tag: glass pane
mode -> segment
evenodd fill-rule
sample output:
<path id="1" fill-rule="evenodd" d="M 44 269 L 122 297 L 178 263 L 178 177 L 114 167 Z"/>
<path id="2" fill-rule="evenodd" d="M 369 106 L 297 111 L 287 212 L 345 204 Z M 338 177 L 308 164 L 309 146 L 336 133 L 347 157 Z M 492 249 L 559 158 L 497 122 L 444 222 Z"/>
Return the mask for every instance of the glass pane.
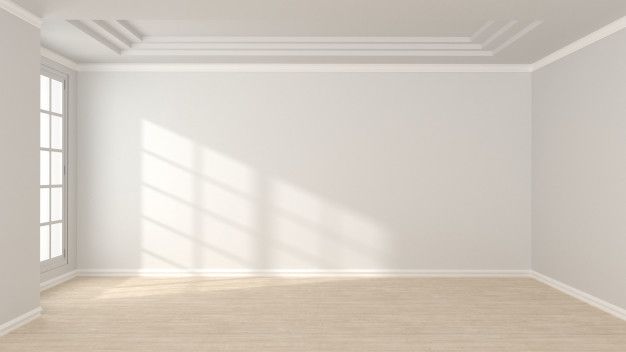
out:
<path id="1" fill-rule="evenodd" d="M 50 97 L 50 93 L 49 78 L 44 76 L 40 76 L 40 109 L 45 110 L 49 110 L 50 105 L 49 103 Z"/>
<path id="2" fill-rule="evenodd" d="M 57 221 L 62 219 L 62 210 L 63 206 L 62 193 L 62 188 L 51 188 L 51 221 Z"/>
<path id="3" fill-rule="evenodd" d="M 51 184 L 58 185 L 62 184 L 63 176 L 63 153 L 59 152 L 51 152 Z"/>
<path id="4" fill-rule="evenodd" d="M 49 237 L 49 225 L 45 225 L 47 226 L 40 226 L 40 261 L 43 261 L 49 259 L 50 240 Z"/>
<path id="5" fill-rule="evenodd" d="M 40 223 L 47 222 L 51 220 L 49 219 L 50 215 L 49 209 L 50 205 L 49 201 L 50 199 L 50 193 L 48 188 L 41 188 L 40 191 Z"/>
<path id="6" fill-rule="evenodd" d="M 49 115 L 47 114 L 41 113 L 40 124 L 40 147 L 45 148 L 49 148 L 50 146 L 50 133 L 49 135 L 50 124 Z"/>
<path id="7" fill-rule="evenodd" d="M 62 118 L 55 116 L 51 116 L 51 148 L 59 149 L 63 149 L 63 144 L 62 139 L 63 135 Z"/>
<path id="8" fill-rule="evenodd" d="M 50 158 L 49 160 L 50 153 L 47 151 L 40 151 L 40 185 L 49 185 L 50 177 L 49 171 L 50 162 Z"/>
<path id="9" fill-rule="evenodd" d="M 51 82 L 51 111 L 61 114 L 63 113 L 63 86 L 62 82 L 52 79 Z"/>
<path id="10" fill-rule="evenodd" d="M 63 255 L 62 248 L 63 241 L 62 238 L 62 224 L 59 223 L 51 225 L 51 259 Z"/>

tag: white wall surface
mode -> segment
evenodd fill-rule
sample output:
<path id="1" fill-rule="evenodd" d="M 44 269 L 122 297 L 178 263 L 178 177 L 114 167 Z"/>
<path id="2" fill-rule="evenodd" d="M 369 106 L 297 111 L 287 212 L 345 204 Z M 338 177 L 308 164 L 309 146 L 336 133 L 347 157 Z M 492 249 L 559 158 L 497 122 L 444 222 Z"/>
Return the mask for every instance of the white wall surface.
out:
<path id="1" fill-rule="evenodd" d="M 530 74 L 518 73 L 171 73 L 87 72 L 79 74 L 79 205 L 80 211 L 79 268 L 109 270 L 127 269 L 296 270 L 529 269 L 530 263 Z"/>
<path id="2" fill-rule="evenodd" d="M 39 29 L 0 9 L 0 217 L 0 325 L 21 315 L 39 306 L 39 231 L 38 227 L 39 211 L 39 85 Z"/>
<path id="3" fill-rule="evenodd" d="M 626 307 L 626 32 L 623 30 L 534 73 L 533 74 L 533 210 L 532 267 L 537 271 L 621 307 Z"/>

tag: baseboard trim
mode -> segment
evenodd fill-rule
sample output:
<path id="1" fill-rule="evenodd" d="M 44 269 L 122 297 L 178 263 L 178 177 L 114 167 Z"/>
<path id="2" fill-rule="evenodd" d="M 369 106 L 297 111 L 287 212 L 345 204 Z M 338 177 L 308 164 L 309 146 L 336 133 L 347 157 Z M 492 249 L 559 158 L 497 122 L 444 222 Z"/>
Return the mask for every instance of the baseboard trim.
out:
<path id="1" fill-rule="evenodd" d="M 618 318 L 626 321 L 626 310 L 603 300 L 597 297 L 582 291 L 557 280 L 535 271 L 531 271 L 531 276 L 538 281 L 543 283 L 571 296 L 592 306 L 608 313 Z"/>
<path id="2" fill-rule="evenodd" d="M 143 276 L 154 277 L 187 277 L 191 276 L 212 277 L 253 277 L 258 276 L 281 277 L 529 277 L 531 273 L 527 270 L 208 270 L 200 269 L 178 270 L 161 270 L 143 269 L 139 270 L 117 269 L 110 270 L 94 269 L 82 269 L 78 271 L 78 276 L 89 277 Z"/>
<path id="3" fill-rule="evenodd" d="M 11 320 L 1 325 L 0 326 L 0 336 L 5 335 L 14 330 L 32 321 L 40 316 L 42 312 L 42 307 L 38 307 L 34 309 Z"/>
<path id="4" fill-rule="evenodd" d="M 40 283 L 40 291 L 44 291 L 51 288 L 68 281 L 78 276 L 78 270 L 74 270 L 67 273 L 58 276 L 46 281 Z"/>

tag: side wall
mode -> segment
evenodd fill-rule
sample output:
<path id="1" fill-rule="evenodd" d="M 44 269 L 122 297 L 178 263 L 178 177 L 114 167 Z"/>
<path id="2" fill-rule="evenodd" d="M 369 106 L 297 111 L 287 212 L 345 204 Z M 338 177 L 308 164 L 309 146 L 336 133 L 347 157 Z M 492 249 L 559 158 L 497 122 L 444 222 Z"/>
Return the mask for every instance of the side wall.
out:
<path id="1" fill-rule="evenodd" d="M 81 72 L 79 76 L 79 193 L 80 215 L 79 268 L 90 270 L 447 270 L 527 270 L 530 265 L 530 74 L 518 73 L 181 73 Z"/>
<path id="2" fill-rule="evenodd" d="M 533 74 L 533 212 L 532 265 L 534 270 L 621 307 L 626 309 L 626 29 L 619 32 L 538 71 Z"/>
<path id="3" fill-rule="evenodd" d="M 0 248 L 3 252 L 0 256 L 0 325 L 32 310 L 39 306 L 39 197 L 39 83 L 40 59 L 39 29 L 0 9 L 0 168 Z"/>

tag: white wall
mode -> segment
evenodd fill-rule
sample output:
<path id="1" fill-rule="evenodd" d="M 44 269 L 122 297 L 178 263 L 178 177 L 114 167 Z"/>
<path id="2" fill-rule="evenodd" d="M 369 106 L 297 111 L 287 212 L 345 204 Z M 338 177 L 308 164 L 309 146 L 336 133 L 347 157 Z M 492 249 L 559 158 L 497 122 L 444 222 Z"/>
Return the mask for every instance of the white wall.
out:
<path id="1" fill-rule="evenodd" d="M 529 269 L 530 261 L 530 74 L 518 73 L 91 73 L 79 74 L 79 204 L 80 212 L 79 267 L 83 269 L 172 269 L 251 270 L 278 269 L 296 270 Z"/>
<path id="2" fill-rule="evenodd" d="M 0 9 L 0 199 L 0 325 L 21 315 L 39 306 L 39 232 L 38 226 L 39 212 L 39 112 L 39 29 Z"/>
<path id="3" fill-rule="evenodd" d="M 622 30 L 533 74 L 533 212 L 532 265 L 535 270 L 626 309 L 626 31 Z"/>

